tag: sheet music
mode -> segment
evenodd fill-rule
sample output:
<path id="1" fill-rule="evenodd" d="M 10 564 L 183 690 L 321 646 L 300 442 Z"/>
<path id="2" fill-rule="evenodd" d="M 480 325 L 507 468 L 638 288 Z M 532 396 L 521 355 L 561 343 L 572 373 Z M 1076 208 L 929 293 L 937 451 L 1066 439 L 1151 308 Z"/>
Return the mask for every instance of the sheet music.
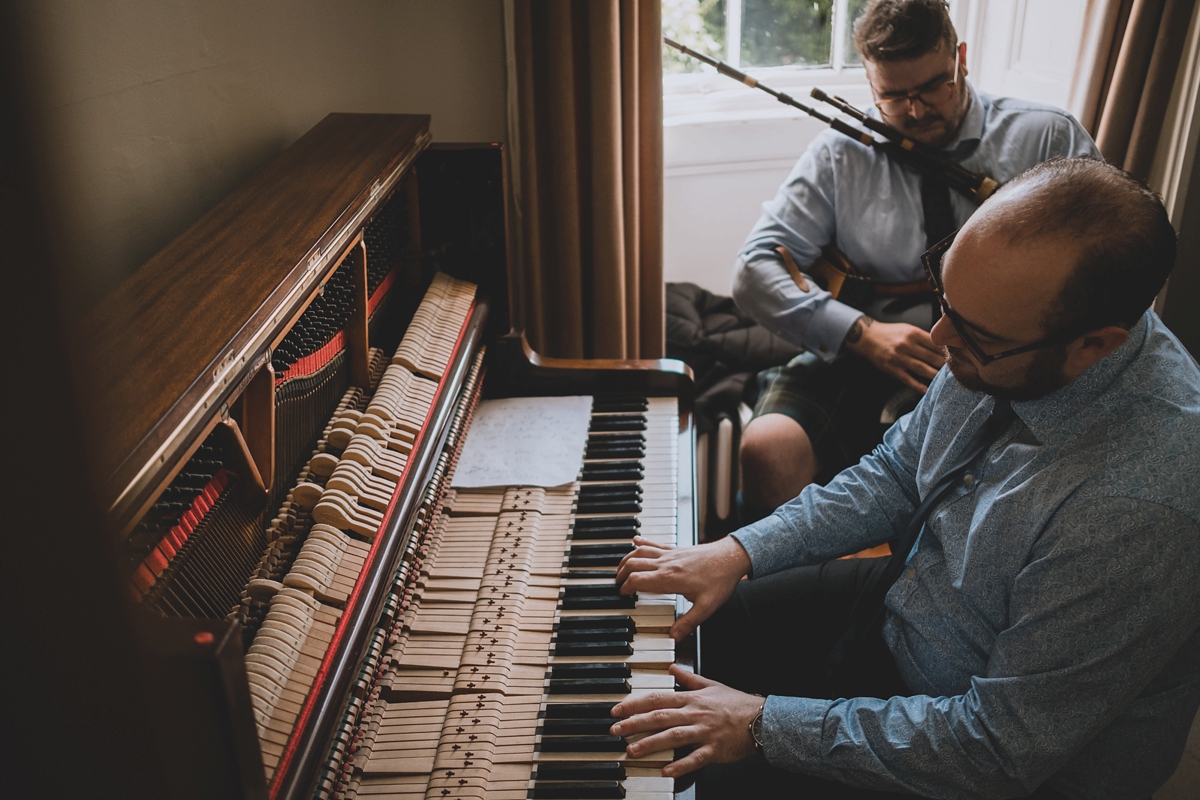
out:
<path id="1" fill-rule="evenodd" d="M 592 396 L 509 398 L 483 401 L 478 405 L 453 481 L 454 488 L 476 488 L 494 486 L 558 486 L 574 481 L 578 475 L 586 447 L 592 403 Z"/>

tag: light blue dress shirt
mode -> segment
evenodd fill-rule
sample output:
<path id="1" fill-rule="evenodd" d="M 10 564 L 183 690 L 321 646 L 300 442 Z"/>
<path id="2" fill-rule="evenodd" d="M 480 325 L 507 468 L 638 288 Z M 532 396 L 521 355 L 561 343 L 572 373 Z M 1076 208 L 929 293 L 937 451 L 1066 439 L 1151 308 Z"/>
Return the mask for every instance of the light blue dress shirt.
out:
<path id="1" fill-rule="evenodd" d="M 1148 311 L 1124 345 L 1069 385 L 1039 400 L 1012 404 L 1019 417 L 932 512 L 905 571 L 886 596 L 885 639 L 913 696 L 827 700 L 769 697 L 764 712 L 765 752 L 770 764 L 858 785 L 947 798 L 1022 797 L 1045 780 L 1072 798 L 1148 798 L 1178 764 L 1200 696 L 1200 369 L 1154 313 Z M 824 487 L 811 486 L 771 516 L 733 534 L 751 557 L 754 577 L 855 552 L 900 534 L 916 506 L 967 444 L 995 406 L 992 397 L 966 390 L 943 368 L 916 410 L 892 426 L 880 447 Z"/>
<path id="2" fill-rule="evenodd" d="M 846 334 L 861 312 L 836 300 L 810 280 L 810 292 L 802 292 L 792 280 L 773 248 L 785 245 L 802 269 L 812 263 L 831 240 L 866 275 L 885 282 L 907 282 L 925 279 L 920 257 L 926 248 L 919 172 L 830 128 L 814 139 L 772 201 L 763 204 L 763 212 L 748 237 L 735 264 L 732 295 L 740 309 L 777 335 L 830 361 L 837 357 Z M 962 124 L 943 152 L 971 171 L 982 171 L 1003 184 L 1033 165 L 1055 156 L 1101 156 L 1091 138 L 1068 113 L 1052 107 L 1009 98 L 994 98 L 969 87 L 970 103 Z M 951 201 L 957 223 L 961 226 L 977 207 L 967 198 L 951 190 Z"/>

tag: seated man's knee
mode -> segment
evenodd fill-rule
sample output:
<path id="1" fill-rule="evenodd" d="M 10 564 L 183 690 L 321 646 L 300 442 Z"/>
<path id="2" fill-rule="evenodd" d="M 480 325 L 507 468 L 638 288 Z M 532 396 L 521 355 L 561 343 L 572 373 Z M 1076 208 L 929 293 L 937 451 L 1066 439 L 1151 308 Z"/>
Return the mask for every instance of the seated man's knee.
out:
<path id="1" fill-rule="evenodd" d="M 750 501 L 774 507 L 796 496 L 803 487 L 812 481 L 817 469 L 816 458 L 809 438 L 799 423 L 786 415 L 778 414 L 766 414 L 752 420 L 743 431 L 740 448 L 743 490 Z"/>

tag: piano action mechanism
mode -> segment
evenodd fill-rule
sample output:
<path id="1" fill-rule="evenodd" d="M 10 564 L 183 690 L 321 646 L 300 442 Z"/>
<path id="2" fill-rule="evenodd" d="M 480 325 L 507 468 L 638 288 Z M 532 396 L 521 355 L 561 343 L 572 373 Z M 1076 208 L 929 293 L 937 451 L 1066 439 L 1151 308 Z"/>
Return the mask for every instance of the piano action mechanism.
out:
<path id="1" fill-rule="evenodd" d="M 502 151 L 497 145 L 429 146 L 428 116 L 332 114 L 142 267 L 92 314 L 87 359 L 94 469 L 119 554 L 125 591 L 138 607 L 159 701 L 163 741 L 189 741 L 196 751 L 164 756 L 177 779 L 221 797 L 670 797 L 671 782 L 656 776 L 670 753 L 627 762 L 622 739 L 607 734 L 607 709 L 632 691 L 670 690 L 674 646 L 665 633 L 677 610 L 674 596 L 621 598 L 610 578 L 635 531 L 667 543 L 695 541 L 694 471 L 690 373 L 679 361 L 563 361 L 539 357 L 509 327 Z M 566 486 L 454 490 L 453 472 L 479 398 L 593 394 L 591 429 L 577 481 Z M 191 688 L 171 680 L 181 658 L 204 664 Z"/>

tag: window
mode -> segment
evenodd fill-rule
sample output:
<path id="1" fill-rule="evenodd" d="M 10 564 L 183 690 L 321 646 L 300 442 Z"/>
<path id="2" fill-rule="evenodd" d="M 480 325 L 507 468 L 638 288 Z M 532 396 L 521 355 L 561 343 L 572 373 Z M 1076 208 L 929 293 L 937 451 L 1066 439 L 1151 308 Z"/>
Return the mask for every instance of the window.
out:
<path id="1" fill-rule="evenodd" d="M 663 0 L 663 28 L 666 35 L 698 51 L 722 60 L 738 68 L 780 67 L 842 71 L 845 67 L 859 67 L 859 58 L 852 39 L 853 24 L 868 0 Z M 664 51 L 664 73 L 699 72 L 703 69 L 699 63 L 670 48 Z"/>

